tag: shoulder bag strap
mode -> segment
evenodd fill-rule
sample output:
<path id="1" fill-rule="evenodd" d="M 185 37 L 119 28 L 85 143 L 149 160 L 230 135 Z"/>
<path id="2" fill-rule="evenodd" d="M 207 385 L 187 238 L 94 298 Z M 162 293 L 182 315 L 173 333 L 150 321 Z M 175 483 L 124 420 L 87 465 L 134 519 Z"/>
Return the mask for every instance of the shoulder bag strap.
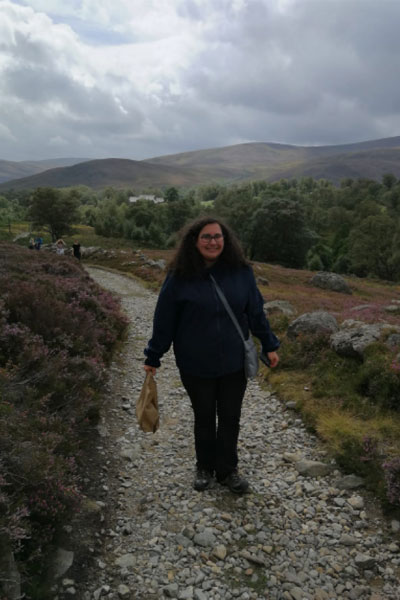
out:
<path id="1" fill-rule="evenodd" d="M 212 275 L 210 273 L 210 277 L 215 287 L 217 293 L 220 299 L 229 315 L 237 330 L 243 342 L 245 341 L 243 333 L 241 328 L 228 302 L 223 292 Z"/>

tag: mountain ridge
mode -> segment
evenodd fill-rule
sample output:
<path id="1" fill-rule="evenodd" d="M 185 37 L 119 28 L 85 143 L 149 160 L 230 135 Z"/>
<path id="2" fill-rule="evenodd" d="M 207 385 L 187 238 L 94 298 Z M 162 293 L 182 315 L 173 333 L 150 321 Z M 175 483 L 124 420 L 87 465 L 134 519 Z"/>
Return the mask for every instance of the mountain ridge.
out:
<path id="1" fill-rule="evenodd" d="M 69 166 L 53 168 L 25 177 L 12 179 L 0 184 L 0 189 L 29 189 L 37 187 L 67 187 L 81 185 L 99 189 L 109 186 L 120 187 L 130 187 L 139 191 L 146 188 L 157 188 L 204 185 L 213 183 L 228 184 L 263 179 L 270 181 L 305 176 L 329 180 L 336 184 L 346 177 L 380 179 L 382 175 L 389 172 L 400 178 L 400 136 L 331 146 L 297 146 L 286 144 L 259 142 L 250 142 L 217 148 L 211 148 L 155 157 L 139 161 L 114 158 L 87 160 Z"/>

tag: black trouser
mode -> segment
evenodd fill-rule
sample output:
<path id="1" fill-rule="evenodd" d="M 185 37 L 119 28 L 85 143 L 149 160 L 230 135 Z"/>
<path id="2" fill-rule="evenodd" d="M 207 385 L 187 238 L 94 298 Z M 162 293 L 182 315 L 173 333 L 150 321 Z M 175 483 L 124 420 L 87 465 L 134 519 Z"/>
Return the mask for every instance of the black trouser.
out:
<path id="1" fill-rule="evenodd" d="M 180 373 L 183 384 L 190 398 L 194 414 L 194 430 L 197 467 L 212 472 L 216 471 L 217 478 L 222 479 L 236 469 L 238 463 L 237 446 L 240 424 L 241 406 L 247 383 L 244 370 L 220 377 L 212 378 L 202 378 L 186 374 Z M 216 421 L 218 415 L 218 427 Z"/>

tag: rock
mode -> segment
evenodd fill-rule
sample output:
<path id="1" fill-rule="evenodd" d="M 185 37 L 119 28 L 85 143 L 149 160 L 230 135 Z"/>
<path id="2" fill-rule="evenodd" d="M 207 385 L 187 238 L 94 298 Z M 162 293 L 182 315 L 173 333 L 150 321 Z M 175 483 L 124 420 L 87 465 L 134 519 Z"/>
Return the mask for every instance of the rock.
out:
<path id="1" fill-rule="evenodd" d="M 163 259 L 157 260 L 147 259 L 146 262 L 146 264 L 152 267 L 159 268 L 157 269 L 165 270 L 166 266 L 166 261 Z"/>
<path id="2" fill-rule="evenodd" d="M 300 316 L 291 323 L 288 328 L 287 334 L 290 339 L 294 339 L 301 334 L 309 335 L 324 334 L 331 334 L 337 332 L 339 329 L 336 319 L 326 311 L 316 311 L 311 313 L 306 313 Z"/>
<path id="3" fill-rule="evenodd" d="M 384 307 L 385 312 L 395 314 L 400 313 L 400 306 L 397 304 L 393 305 L 389 305 Z"/>
<path id="4" fill-rule="evenodd" d="M 115 562 L 116 565 L 122 568 L 130 568 L 135 566 L 136 562 L 135 555 L 133 554 L 124 554 L 116 559 Z"/>
<path id="5" fill-rule="evenodd" d="M 257 276 L 256 279 L 257 284 L 267 286 L 269 286 L 269 282 L 267 278 L 261 276 Z"/>
<path id="6" fill-rule="evenodd" d="M 122 457 L 132 462 L 134 462 L 139 458 L 140 454 L 140 453 L 137 449 L 133 448 L 125 448 L 121 450 L 120 455 Z"/>
<path id="7" fill-rule="evenodd" d="M 66 550 L 62 548 L 57 548 L 53 561 L 53 568 L 54 576 L 56 579 L 64 575 L 68 570 L 72 566 L 74 558 L 74 552 Z"/>
<path id="8" fill-rule="evenodd" d="M 286 405 L 285 405 L 288 410 L 296 410 L 297 406 L 297 403 L 294 401 L 290 401 L 286 402 Z"/>
<path id="9" fill-rule="evenodd" d="M 193 597 L 193 588 L 194 587 L 190 586 L 180 592 L 178 596 L 178 599 L 181 600 L 191 600 Z"/>
<path id="10" fill-rule="evenodd" d="M 163 591 L 166 597 L 171 598 L 177 598 L 179 589 L 177 584 L 175 583 L 174 583 L 164 587 Z"/>
<path id="11" fill-rule="evenodd" d="M 376 562 L 374 558 L 369 555 L 363 554 L 357 554 L 355 558 L 355 562 L 356 566 L 362 569 L 370 569 L 375 566 Z"/>
<path id="12" fill-rule="evenodd" d="M 195 544 L 198 545 L 205 547 L 209 546 L 213 546 L 215 544 L 216 538 L 214 533 L 212 529 L 208 528 L 203 532 L 196 534 L 193 539 Z"/>
<path id="13" fill-rule="evenodd" d="M 364 507 L 364 499 L 360 496 L 352 496 L 352 497 L 348 499 L 348 503 L 354 508 L 360 510 Z"/>
<path id="14" fill-rule="evenodd" d="M 340 293 L 349 294 L 353 294 L 348 284 L 343 277 L 335 273 L 327 272 L 318 272 L 310 279 L 310 284 L 323 289 L 326 289 Z"/>
<path id="15" fill-rule="evenodd" d="M 294 600 L 304 600 L 304 594 L 302 588 L 298 587 L 294 587 L 289 590 L 290 594 L 293 599 Z"/>
<path id="16" fill-rule="evenodd" d="M 391 522 L 391 528 L 394 533 L 398 533 L 400 530 L 400 522 L 394 519 Z"/>
<path id="17" fill-rule="evenodd" d="M 332 466 L 322 462 L 303 459 L 299 461 L 294 465 L 299 473 L 304 476 L 316 477 L 325 476 L 332 472 L 333 468 Z"/>
<path id="18" fill-rule="evenodd" d="M 364 480 L 358 476 L 350 474 L 342 477 L 336 481 L 335 485 L 340 489 L 350 490 L 353 489 L 357 489 L 364 486 Z"/>
<path id="19" fill-rule="evenodd" d="M 274 314 L 272 313 L 280 312 L 288 316 L 293 316 L 296 312 L 294 308 L 290 302 L 282 300 L 272 300 L 274 301 L 269 301 L 264 304 L 264 309 L 267 314 Z"/>
<path id="20" fill-rule="evenodd" d="M 217 545 L 213 550 L 213 555 L 219 559 L 221 560 L 225 560 L 227 554 L 227 550 L 225 546 L 223 545 Z"/>
<path id="21" fill-rule="evenodd" d="M 380 339 L 382 330 L 385 326 L 385 324 L 363 324 L 359 325 L 352 322 L 349 328 L 346 327 L 333 334 L 330 339 L 330 344 L 333 350 L 342 356 L 355 357 L 362 358 L 365 349 L 370 345 Z M 350 323 L 346 322 L 342 326 L 347 325 Z"/>
<path id="22" fill-rule="evenodd" d="M 340 539 L 340 543 L 346 546 L 353 546 L 357 544 L 358 542 L 358 540 L 353 536 L 351 536 L 347 534 L 343 534 Z"/>
<path id="23" fill-rule="evenodd" d="M 106 254 L 106 250 L 100 247 L 85 247 L 81 246 L 81 257 L 84 258 L 89 258 L 97 254 Z"/>
<path id="24" fill-rule="evenodd" d="M 394 334 L 390 334 L 386 340 L 386 345 L 391 349 L 395 349 L 396 347 L 400 347 L 400 334 L 398 333 L 392 333 Z"/>
<path id="25" fill-rule="evenodd" d="M 298 462 L 302 460 L 302 457 L 300 452 L 292 453 L 288 452 L 284 452 L 282 456 L 282 457 L 286 462 L 293 463 Z"/>
<path id="26" fill-rule="evenodd" d="M 376 307 L 376 305 L 372 304 L 365 304 L 363 305 L 355 306 L 350 309 L 353 312 L 360 312 L 364 310 L 372 309 Z"/>
<path id="27" fill-rule="evenodd" d="M 118 593 L 119 597 L 123 598 L 127 598 L 130 594 L 130 589 L 126 585 L 122 584 L 118 586 Z"/>

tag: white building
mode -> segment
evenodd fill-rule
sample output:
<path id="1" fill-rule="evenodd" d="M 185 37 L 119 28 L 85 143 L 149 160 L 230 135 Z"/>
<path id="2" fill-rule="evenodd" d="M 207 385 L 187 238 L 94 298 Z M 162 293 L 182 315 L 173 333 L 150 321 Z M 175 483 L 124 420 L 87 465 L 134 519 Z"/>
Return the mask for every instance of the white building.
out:
<path id="1" fill-rule="evenodd" d="M 151 195 L 141 194 L 143 195 L 129 197 L 129 201 L 130 203 L 134 203 L 138 201 L 139 200 L 144 200 L 151 201 L 155 203 L 160 203 L 164 202 L 164 199 L 160 197 L 156 197 L 155 195 Z"/>

